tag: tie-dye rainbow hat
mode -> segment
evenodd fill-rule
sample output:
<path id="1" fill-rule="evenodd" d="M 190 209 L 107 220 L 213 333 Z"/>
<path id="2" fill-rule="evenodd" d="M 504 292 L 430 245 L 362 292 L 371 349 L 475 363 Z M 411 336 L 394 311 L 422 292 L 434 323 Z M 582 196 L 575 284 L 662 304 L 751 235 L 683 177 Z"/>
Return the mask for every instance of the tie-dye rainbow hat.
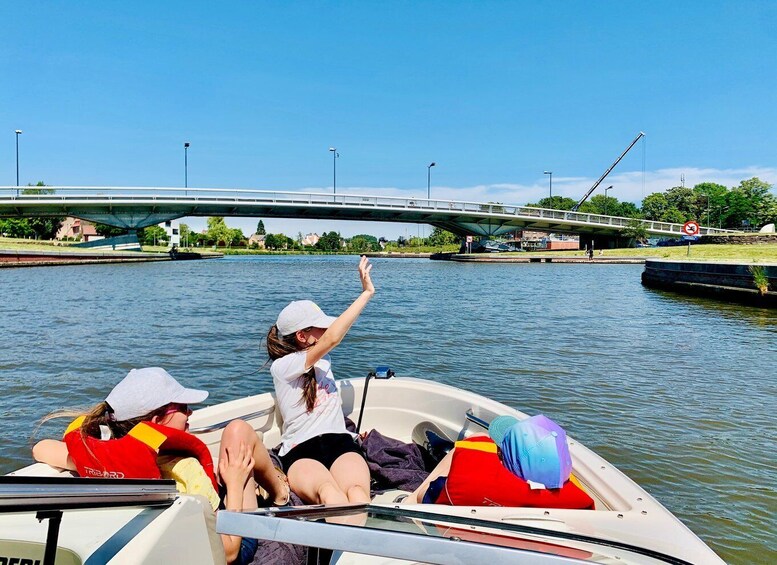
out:
<path id="1" fill-rule="evenodd" d="M 570 478 L 572 464 L 565 431 L 555 422 L 543 415 L 537 415 L 520 421 L 511 416 L 500 416 L 494 419 L 489 426 L 489 435 L 501 450 L 503 463 L 511 472 L 525 480 L 541 484 L 550 489 L 559 488 Z"/>

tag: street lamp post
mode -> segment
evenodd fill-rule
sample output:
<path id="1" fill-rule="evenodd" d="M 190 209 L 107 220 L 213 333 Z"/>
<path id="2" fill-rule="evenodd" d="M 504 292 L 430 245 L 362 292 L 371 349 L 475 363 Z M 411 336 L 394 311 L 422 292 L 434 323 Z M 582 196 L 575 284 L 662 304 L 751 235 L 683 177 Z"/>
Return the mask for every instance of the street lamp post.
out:
<path id="1" fill-rule="evenodd" d="M 19 177 L 19 135 L 23 133 L 22 130 L 15 130 L 16 138 L 16 182 L 17 188 L 20 184 Z M 17 190 L 17 197 L 18 195 L 18 188 Z"/>
<path id="2" fill-rule="evenodd" d="M 430 200 L 430 175 L 431 167 L 437 166 L 435 162 L 433 162 L 428 165 L 427 170 L 428 168 L 427 183 L 427 199 Z"/>
<path id="3" fill-rule="evenodd" d="M 336 194 L 336 160 L 339 156 L 339 155 L 336 148 L 334 147 L 330 147 L 329 150 L 333 155 L 333 194 Z"/>
<path id="4" fill-rule="evenodd" d="M 605 194 L 604 209 L 604 215 L 607 215 L 607 197 L 608 199 L 607 192 L 614 187 L 611 184 L 610 186 L 604 189 Z"/>
<path id="5" fill-rule="evenodd" d="M 188 148 L 190 147 L 190 143 L 188 142 L 184 142 L 185 158 L 185 188 L 188 188 Z"/>
<path id="6" fill-rule="evenodd" d="M 549 175 L 549 198 L 551 208 L 553 206 L 552 193 L 552 171 L 544 171 L 544 174 Z"/>
<path id="7" fill-rule="evenodd" d="M 722 227 L 722 213 L 723 211 L 727 211 L 731 208 L 728 206 L 719 205 L 716 207 L 719 218 L 719 229 L 723 228 Z"/>

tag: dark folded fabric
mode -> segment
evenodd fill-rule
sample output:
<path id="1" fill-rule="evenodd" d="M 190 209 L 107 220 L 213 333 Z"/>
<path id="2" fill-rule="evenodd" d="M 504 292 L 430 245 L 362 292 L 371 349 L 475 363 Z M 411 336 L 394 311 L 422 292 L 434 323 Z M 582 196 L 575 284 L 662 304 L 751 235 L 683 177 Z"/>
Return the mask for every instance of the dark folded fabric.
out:
<path id="1" fill-rule="evenodd" d="M 385 436 L 376 430 L 371 430 L 363 440 L 362 445 L 370 470 L 372 482 L 371 489 L 376 493 L 394 489 L 413 491 L 418 488 L 428 475 L 420 447 L 413 443 L 407 443 Z"/>

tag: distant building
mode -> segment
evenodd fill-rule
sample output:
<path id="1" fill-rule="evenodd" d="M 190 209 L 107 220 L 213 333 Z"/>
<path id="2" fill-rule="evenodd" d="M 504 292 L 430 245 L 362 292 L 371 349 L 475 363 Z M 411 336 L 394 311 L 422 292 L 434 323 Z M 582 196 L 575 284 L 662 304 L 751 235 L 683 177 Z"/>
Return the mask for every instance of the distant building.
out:
<path id="1" fill-rule="evenodd" d="M 252 247 L 255 244 L 257 248 L 265 249 L 265 240 L 266 236 L 264 234 L 260 234 L 254 233 L 249 237 L 248 242 L 248 247 Z"/>
<path id="2" fill-rule="evenodd" d="M 179 220 L 169 220 L 158 225 L 161 227 L 166 231 L 168 242 L 168 247 L 172 247 L 174 244 L 176 247 L 180 247 L 180 224 Z"/>
<path id="3" fill-rule="evenodd" d="M 75 240 L 84 242 L 95 241 L 103 238 L 103 236 L 98 235 L 94 223 L 74 217 L 66 217 L 62 222 L 55 236 L 55 240 Z"/>
<path id="4" fill-rule="evenodd" d="M 302 246 L 315 246 L 318 242 L 320 238 L 319 234 L 313 233 L 308 233 L 301 241 Z"/>
<path id="5" fill-rule="evenodd" d="M 513 243 L 520 243 L 520 247 L 528 251 L 536 250 L 543 251 L 570 250 L 575 250 L 579 249 L 579 237 L 575 235 L 558 234 L 541 231 L 523 230 L 515 233 L 515 239 Z"/>

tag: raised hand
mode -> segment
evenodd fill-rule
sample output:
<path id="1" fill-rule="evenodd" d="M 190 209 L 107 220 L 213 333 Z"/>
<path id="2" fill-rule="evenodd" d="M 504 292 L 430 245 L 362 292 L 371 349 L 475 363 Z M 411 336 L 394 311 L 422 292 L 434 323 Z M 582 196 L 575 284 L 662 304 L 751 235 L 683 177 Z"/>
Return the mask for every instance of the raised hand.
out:
<path id="1" fill-rule="evenodd" d="M 372 266 L 366 256 L 361 256 L 358 268 L 364 292 L 368 292 L 370 295 L 374 295 L 375 289 L 371 279 L 370 273 Z"/>

